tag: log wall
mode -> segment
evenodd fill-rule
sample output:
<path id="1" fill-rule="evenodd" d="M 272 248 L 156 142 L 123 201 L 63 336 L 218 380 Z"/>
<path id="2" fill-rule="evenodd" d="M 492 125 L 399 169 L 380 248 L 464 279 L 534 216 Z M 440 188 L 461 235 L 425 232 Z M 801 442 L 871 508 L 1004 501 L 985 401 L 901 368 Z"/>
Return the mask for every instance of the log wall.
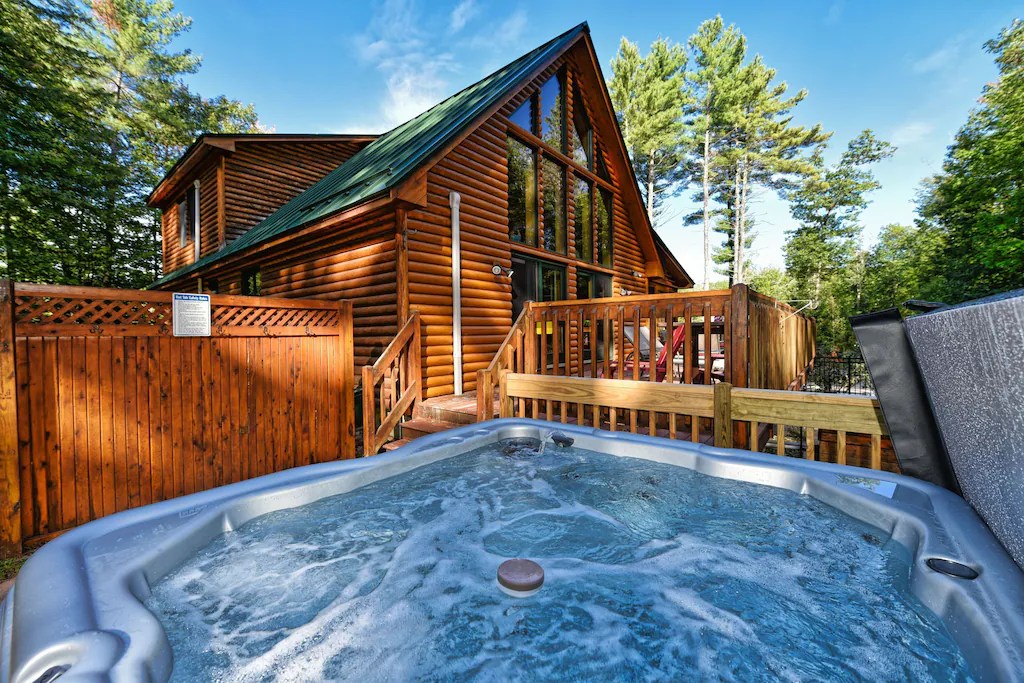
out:
<path id="1" fill-rule="evenodd" d="M 206 288 L 216 285 L 216 291 L 223 294 L 242 294 L 241 273 L 243 269 L 260 268 L 263 296 L 334 300 L 349 299 L 353 304 L 354 328 L 354 363 L 356 367 L 373 363 L 397 332 L 397 278 L 395 236 L 395 214 L 390 208 L 367 214 L 326 231 L 321 231 L 314 235 L 283 239 L 280 245 L 257 251 L 240 262 L 209 269 L 203 275 Z M 169 283 L 163 289 L 177 291 L 198 291 L 198 281 L 193 277 Z"/>
<path id="2" fill-rule="evenodd" d="M 493 263 L 509 269 L 512 250 L 566 265 L 568 298 L 576 298 L 576 267 L 612 275 L 614 293 L 624 289 L 638 294 L 647 292 L 646 280 L 633 274 L 646 272 L 645 261 L 621 185 L 633 181 L 625 161 L 618 158 L 611 118 L 598 104 L 592 69 L 581 61 L 590 58 L 582 42 L 513 96 L 500 109 L 427 172 L 428 207 L 409 211 L 407 224 L 409 307 L 422 316 L 425 397 L 451 394 L 454 389 L 452 326 L 451 213 L 449 198 L 453 191 L 461 195 L 460 217 L 462 260 L 463 368 L 464 391 L 476 389 L 476 371 L 487 367 L 512 324 L 511 279 L 490 273 Z M 574 107 L 585 106 L 597 146 L 601 148 L 608 166 L 613 197 L 613 268 L 575 260 L 574 256 L 574 181 L 571 171 L 567 183 L 567 255 L 509 243 L 506 140 L 510 125 L 508 117 L 548 79 L 564 66 L 568 130 L 570 137 Z M 543 206 L 543 183 L 537 205 Z M 576 92 L 581 93 L 582 103 L 573 101 Z M 539 227 L 543 231 L 543 214 L 540 210 Z"/>

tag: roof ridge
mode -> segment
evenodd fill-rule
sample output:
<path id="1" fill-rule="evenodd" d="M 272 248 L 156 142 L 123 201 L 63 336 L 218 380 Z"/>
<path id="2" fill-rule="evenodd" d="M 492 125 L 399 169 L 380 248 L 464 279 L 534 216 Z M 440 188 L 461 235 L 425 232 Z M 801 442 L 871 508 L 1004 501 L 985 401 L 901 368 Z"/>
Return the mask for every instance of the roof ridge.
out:
<path id="1" fill-rule="evenodd" d="M 154 285 L 162 284 L 263 242 L 383 193 L 404 179 L 426 161 L 434 150 L 443 145 L 514 86 L 532 72 L 537 64 L 564 48 L 581 33 L 589 31 L 588 23 L 582 22 L 443 100 L 424 112 L 382 134 L 311 186 L 224 248 L 161 277 Z"/>

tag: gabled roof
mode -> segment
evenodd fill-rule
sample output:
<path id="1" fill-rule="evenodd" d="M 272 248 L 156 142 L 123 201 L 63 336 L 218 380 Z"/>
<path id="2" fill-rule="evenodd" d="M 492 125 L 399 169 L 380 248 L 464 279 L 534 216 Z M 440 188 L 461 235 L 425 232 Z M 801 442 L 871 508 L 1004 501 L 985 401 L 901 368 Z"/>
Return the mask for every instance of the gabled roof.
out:
<path id="1" fill-rule="evenodd" d="M 653 229 L 651 233 L 654 239 L 655 245 L 664 268 L 669 279 L 681 280 L 687 283 L 687 285 L 692 287 L 695 283 L 685 270 L 668 246 L 656 231 Z"/>
<path id="2" fill-rule="evenodd" d="M 528 77 L 540 66 L 572 44 L 579 35 L 590 30 L 584 22 L 445 100 L 422 114 L 382 135 L 318 182 L 226 247 L 163 277 L 153 285 L 158 285 L 199 270 L 219 260 L 387 192 L 408 178 L 435 152 L 458 135 L 468 125 L 504 97 L 510 89 Z"/>
<path id="3" fill-rule="evenodd" d="M 308 134 L 278 133 L 243 133 L 235 134 L 207 133 L 201 135 L 194 141 L 157 184 L 146 200 L 148 206 L 156 207 L 179 191 L 181 183 L 202 162 L 216 152 L 234 152 L 236 142 L 249 143 L 322 142 L 370 143 L 380 136 L 373 134 Z"/>

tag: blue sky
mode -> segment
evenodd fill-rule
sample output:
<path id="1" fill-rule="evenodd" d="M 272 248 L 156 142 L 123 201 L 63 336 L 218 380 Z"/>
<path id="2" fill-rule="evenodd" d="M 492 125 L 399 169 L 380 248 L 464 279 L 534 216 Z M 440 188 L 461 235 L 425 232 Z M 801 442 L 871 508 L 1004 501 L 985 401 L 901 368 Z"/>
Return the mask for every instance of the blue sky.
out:
<path id="1" fill-rule="evenodd" d="M 195 20 L 191 31 L 176 45 L 204 55 L 203 67 L 188 83 L 205 96 L 220 94 L 255 104 L 262 123 L 282 132 L 383 132 L 583 20 L 587 20 L 606 76 L 622 35 L 646 48 L 659 35 L 684 43 L 702 21 L 718 13 L 745 33 L 750 51 L 759 53 L 793 89 L 806 88 L 810 95 L 794 112 L 797 124 L 819 123 L 835 133 L 828 158 L 836 159 L 849 140 L 866 127 L 898 147 L 895 157 L 875 169 L 882 186 L 863 216 L 865 242 L 870 244 L 881 225 L 914 220 L 914 196 L 922 179 L 940 169 L 946 147 L 996 70 L 982 44 L 1022 12 L 1012 2 L 889 2 L 838 0 L 774 3 L 747 1 L 715 3 L 675 2 L 569 1 L 415 0 L 364 2 L 229 0 L 177 0 L 177 8 Z M 785 230 L 793 227 L 785 202 L 761 192 L 753 211 L 759 233 L 752 250 L 755 266 L 781 265 Z M 678 217 L 658 229 L 690 274 L 699 280 L 702 273 L 699 227 L 684 227 Z M 681 214 L 689 208 L 688 192 L 673 203 Z"/>

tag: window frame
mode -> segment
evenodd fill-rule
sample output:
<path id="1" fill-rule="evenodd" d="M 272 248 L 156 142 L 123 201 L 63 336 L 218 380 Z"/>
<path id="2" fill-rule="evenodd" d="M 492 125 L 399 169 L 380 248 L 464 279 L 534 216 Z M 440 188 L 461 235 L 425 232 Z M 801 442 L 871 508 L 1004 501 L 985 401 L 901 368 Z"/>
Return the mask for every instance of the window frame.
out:
<path id="1" fill-rule="evenodd" d="M 543 211 L 543 202 L 539 196 L 536 202 L 537 222 L 537 244 L 513 241 L 509 235 L 509 243 L 571 263 L 582 263 L 596 272 L 603 270 L 614 271 L 615 265 L 614 237 L 615 231 L 613 215 L 616 189 L 611 181 L 601 147 L 597 141 L 589 115 L 584 108 L 583 115 L 589 125 L 588 132 L 590 153 L 589 164 L 592 168 L 582 165 L 569 154 L 570 134 L 567 128 L 569 121 L 567 114 L 569 92 L 572 91 L 574 119 L 578 87 L 578 78 L 573 74 L 572 87 L 568 87 L 568 74 L 573 73 L 564 66 L 551 76 L 560 75 L 563 101 L 563 150 L 553 147 L 532 131 L 524 129 L 509 118 L 505 135 L 532 149 L 534 153 L 536 180 L 539 191 L 543 186 L 543 157 L 549 157 L 563 167 L 566 172 L 564 198 L 566 249 L 564 254 L 544 248 L 544 225 L 540 217 Z M 591 185 L 591 208 L 592 256 L 589 261 L 576 257 L 574 244 L 570 250 L 569 241 L 568 211 L 570 200 L 569 186 L 574 186 L 577 178 L 583 179 Z M 597 213 L 597 202 L 602 190 L 611 196 L 611 210 L 609 222 L 608 266 L 600 263 L 598 252 Z M 539 87 L 532 87 L 527 101 L 532 101 L 533 123 L 540 130 L 538 119 L 541 115 L 542 102 Z M 602 169 L 608 178 L 601 174 Z"/>

